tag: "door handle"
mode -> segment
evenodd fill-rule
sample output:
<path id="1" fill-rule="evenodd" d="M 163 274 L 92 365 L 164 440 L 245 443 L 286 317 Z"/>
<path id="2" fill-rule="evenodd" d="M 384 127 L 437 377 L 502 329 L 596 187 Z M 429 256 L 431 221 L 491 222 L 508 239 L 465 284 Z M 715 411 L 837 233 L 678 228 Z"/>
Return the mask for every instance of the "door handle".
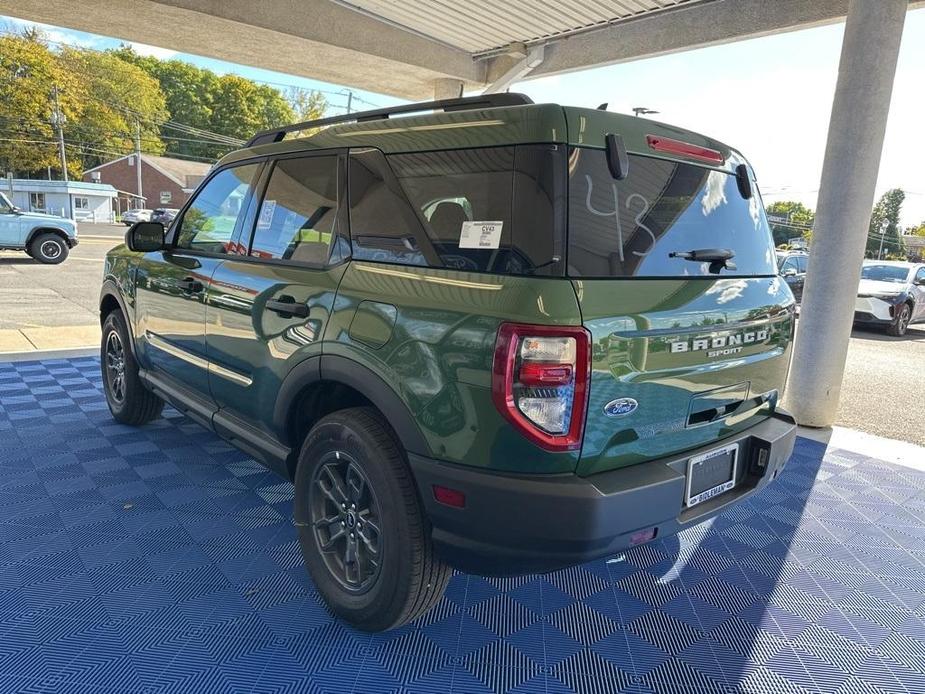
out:
<path id="1" fill-rule="evenodd" d="M 183 291 L 189 293 L 199 293 L 203 291 L 203 286 L 201 282 L 191 277 L 187 277 L 177 283 L 177 286 Z"/>
<path id="2" fill-rule="evenodd" d="M 303 303 L 297 303 L 293 297 L 287 295 L 283 295 L 275 300 L 268 300 L 265 305 L 265 309 L 276 313 L 285 318 L 297 317 L 302 318 L 308 318 L 310 310 L 309 307 Z"/>

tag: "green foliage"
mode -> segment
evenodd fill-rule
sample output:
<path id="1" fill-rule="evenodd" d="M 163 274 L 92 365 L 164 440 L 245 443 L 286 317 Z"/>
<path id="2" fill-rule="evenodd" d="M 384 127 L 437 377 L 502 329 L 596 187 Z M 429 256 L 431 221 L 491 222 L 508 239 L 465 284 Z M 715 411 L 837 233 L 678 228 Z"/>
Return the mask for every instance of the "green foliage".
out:
<path id="1" fill-rule="evenodd" d="M 881 252 L 881 239 L 883 257 L 896 256 L 905 260 L 905 250 L 899 231 L 899 221 L 902 205 L 905 199 L 905 192 L 898 187 L 887 191 L 876 204 L 872 210 L 865 256 L 876 259 Z"/>
<path id="2" fill-rule="evenodd" d="M 164 93 L 172 120 L 197 128 L 243 140 L 249 139 L 255 132 L 301 120 L 322 117 L 326 108 L 325 99 L 320 92 L 291 89 L 285 98 L 277 89 L 233 75 L 219 75 L 207 69 L 197 67 L 176 59 L 165 61 L 139 55 L 130 47 L 124 45 L 111 53 L 141 68 L 158 81 Z M 233 148 L 227 145 L 191 141 L 199 138 L 165 127 L 160 134 L 172 152 L 206 158 L 218 158 Z"/>
<path id="3" fill-rule="evenodd" d="M 925 219 L 921 223 L 916 226 L 909 228 L 906 233 L 912 235 L 916 236 L 925 237 Z"/>
<path id="4" fill-rule="evenodd" d="M 67 137 L 74 142 L 83 164 L 88 168 L 110 160 L 119 154 L 133 149 L 137 123 L 139 128 L 143 151 L 155 154 L 163 153 L 166 147 L 159 135 L 159 123 L 167 119 L 165 100 L 158 83 L 140 68 L 108 53 L 67 47 L 63 49 L 58 58 L 76 73 L 75 85 L 78 94 L 84 95 L 82 102 L 83 109 L 80 119 L 67 129 Z M 138 113 L 144 114 L 143 118 L 136 117 Z"/>
<path id="5" fill-rule="evenodd" d="M 52 91 L 57 86 L 71 177 L 79 177 L 83 170 L 134 150 L 136 120 L 141 129 L 141 151 L 216 160 L 235 146 L 213 142 L 208 135 L 192 134 L 174 128 L 179 124 L 244 140 L 258 131 L 306 119 L 322 117 L 327 106 L 321 93 L 292 89 L 286 96 L 277 89 L 233 75 L 220 75 L 175 59 L 166 61 L 139 55 L 129 45 L 105 52 L 69 47 L 52 51 L 39 31 L 27 31 L 21 36 L 0 36 L 0 172 L 44 177 L 46 166 L 56 171 L 60 167 L 55 130 L 52 123 L 53 106 Z"/>
<path id="6" fill-rule="evenodd" d="M 789 225 L 770 223 L 775 245 L 787 244 L 790 239 L 802 236 L 807 242 L 811 241 L 812 234 L 811 229 L 815 219 L 814 211 L 799 202 L 793 201 L 780 201 L 769 204 L 766 209 L 769 214 L 789 215 Z"/>
<path id="7" fill-rule="evenodd" d="M 79 119 L 83 105 L 73 87 L 76 83 L 76 76 L 61 63 L 33 31 L 27 37 L 0 36 L 0 101 L 3 105 L 0 117 L 0 173 L 43 171 L 46 167 L 59 168 L 58 152 L 52 120 L 53 109 L 52 92 L 55 85 L 60 88 L 59 100 L 61 111 L 67 122 L 75 122 Z M 79 161 L 68 166 L 74 174 L 79 170 Z"/>

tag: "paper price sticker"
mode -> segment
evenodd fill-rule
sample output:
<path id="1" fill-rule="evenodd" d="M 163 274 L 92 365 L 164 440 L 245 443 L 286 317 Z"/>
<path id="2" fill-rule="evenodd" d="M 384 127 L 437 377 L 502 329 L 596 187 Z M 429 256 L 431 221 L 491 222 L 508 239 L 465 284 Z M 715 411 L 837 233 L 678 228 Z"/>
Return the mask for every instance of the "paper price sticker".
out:
<path id="1" fill-rule="evenodd" d="M 499 249 L 503 221 L 465 221 L 462 225 L 459 243 L 459 248 L 474 249 Z"/>

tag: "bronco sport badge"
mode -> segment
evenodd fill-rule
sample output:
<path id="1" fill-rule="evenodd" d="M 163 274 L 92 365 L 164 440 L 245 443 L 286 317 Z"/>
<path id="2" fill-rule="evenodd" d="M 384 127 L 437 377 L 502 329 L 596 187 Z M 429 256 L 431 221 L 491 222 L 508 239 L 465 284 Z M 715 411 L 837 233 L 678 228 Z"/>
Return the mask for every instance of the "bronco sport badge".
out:
<path id="1" fill-rule="evenodd" d="M 740 352 L 744 345 L 760 344 L 767 340 L 769 333 L 768 329 L 728 335 L 693 339 L 688 341 L 674 341 L 669 343 L 671 353 L 678 353 L 702 351 L 707 351 L 707 357 L 725 356 Z"/>

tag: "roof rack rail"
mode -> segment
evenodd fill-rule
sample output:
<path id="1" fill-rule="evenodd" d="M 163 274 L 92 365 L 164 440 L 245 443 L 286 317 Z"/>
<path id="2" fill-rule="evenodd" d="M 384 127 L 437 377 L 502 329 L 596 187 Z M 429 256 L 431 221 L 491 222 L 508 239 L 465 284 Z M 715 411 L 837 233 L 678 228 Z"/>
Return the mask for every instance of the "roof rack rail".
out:
<path id="1" fill-rule="evenodd" d="M 286 134 L 306 129 L 350 122 L 362 122 L 387 119 L 394 115 L 426 111 L 434 111 L 441 110 L 445 112 L 483 108 L 492 108 L 532 104 L 533 102 L 528 96 L 518 93 L 496 93 L 475 96 L 416 103 L 346 114 L 302 122 L 259 132 L 246 143 L 245 147 L 278 142 L 283 140 Z"/>

